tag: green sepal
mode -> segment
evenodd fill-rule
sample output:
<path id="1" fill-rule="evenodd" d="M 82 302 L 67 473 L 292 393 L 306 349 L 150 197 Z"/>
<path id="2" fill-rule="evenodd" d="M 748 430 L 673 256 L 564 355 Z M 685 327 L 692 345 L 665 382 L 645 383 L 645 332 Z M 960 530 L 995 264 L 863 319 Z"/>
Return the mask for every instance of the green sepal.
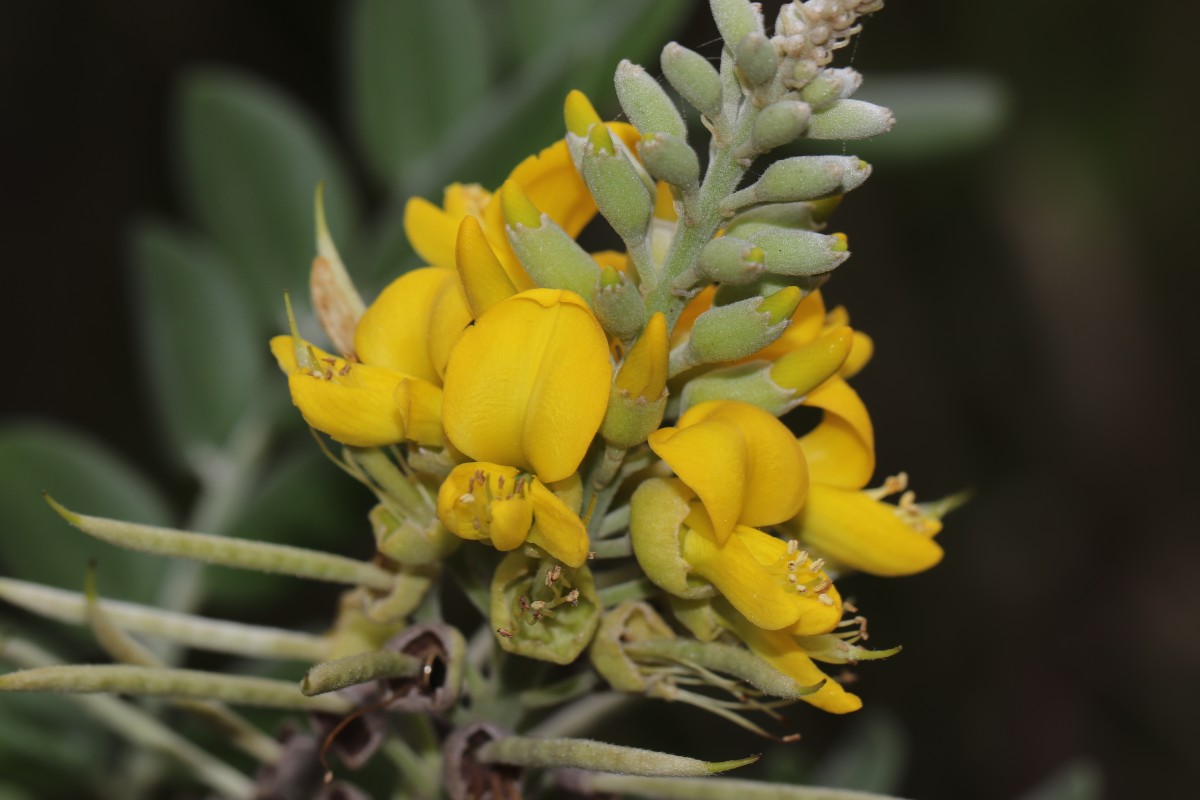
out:
<path id="1" fill-rule="evenodd" d="M 625 653 L 625 645 L 630 642 L 675 638 L 675 634 L 649 604 L 638 601 L 629 601 L 621 604 L 604 614 L 589 651 L 589 657 L 599 674 L 617 691 L 641 693 L 647 691 L 647 682 L 638 664 Z"/>
<path id="2" fill-rule="evenodd" d="M 668 396 L 665 390 L 659 398 L 651 400 L 641 397 L 634 397 L 614 384 L 611 389 L 610 398 L 604 419 L 600 428 L 600 434 L 609 445 L 622 448 L 631 448 L 646 441 L 649 435 L 659 427 L 665 412 Z"/>
<path id="3" fill-rule="evenodd" d="M 436 518 L 422 525 L 413 519 L 401 519 L 386 504 L 378 504 L 368 513 L 378 552 L 399 563 L 414 565 L 429 564 L 439 562 L 455 552 L 462 544 L 464 540 L 452 534 Z"/>
<path id="4" fill-rule="evenodd" d="M 850 97 L 861 85 L 862 75 L 852 68 L 843 68 L 839 69 L 826 69 L 804 86 L 800 93 L 802 99 L 816 111 L 823 109 L 837 100 Z"/>
<path id="5" fill-rule="evenodd" d="M 530 226 L 519 224 L 506 226 L 508 237 L 519 260 L 529 274 L 540 287 L 573 291 L 585 299 L 590 297 L 599 275 L 599 264 L 555 222 L 542 213 L 539 226 Z"/>
<path id="6" fill-rule="evenodd" d="M 749 235 L 748 239 L 760 248 L 765 255 L 765 270 L 770 273 L 792 277 L 806 277 L 824 274 L 830 272 L 849 258 L 849 252 L 845 248 L 845 237 L 825 235 L 817 232 L 787 228 L 765 227 Z"/>
<path id="7" fill-rule="evenodd" d="M 700 276 L 710 281 L 723 284 L 742 285 L 752 282 L 762 275 L 765 267 L 765 253 L 751 242 L 732 236 L 723 236 L 711 240 L 701 249 L 697 262 L 697 268 Z"/>
<path id="8" fill-rule="evenodd" d="M 599 623 L 602 606 L 597 596 L 591 570 L 586 566 L 573 569 L 563 567 L 552 585 L 548 586 L 547 571 L 555 561 L 530 556 L 521 548 L 504 557 L 492 578 L 490 594 L 490 620 L 500 646 L 507 652 L 559 664 L 571 664 L 588 645 Z M 540 600 L 546 603 L 544 615 L 537 617 L 531 607 Z M 566 599 L 573 590 L 579 592 L 574 603 Z"/>
<path id="9" fill-rule="evenodd" d="M 601 271 L 600 278 L 591 296 L 594 313 L 607 334 L 626 342 L 631 341 L 642 331 L 646 321 L 644 304 L 640 292 L 625 273 L 621 272 L 610 266 L 605 266 Z"/>
<path id="10" fill-rule="evenodd" d="M 715 590 L 711 584 L 690 574 L 691 570 L 681 554 L 680 536 L 683 523 L 690 512 L 689 499 L 694 495 L 677 479 L 652 478 L 643 482 L 634 493 L 630 502 L 630 533 L 635 557 L 650 581 L 673 595 L 687 599 L 702 599 L 714 596 Z"/>
<path id="11" fill-rule="evenodd" d="M 621 151 L 609 150 L 590 141 L 582 151 L 580 172 L 602 215 L 625 242 L 631 245 L 639 244 L 645 240 L 653 210 L 653 197 L 631 159 Z M 588 289 L 595 284 L 594 278 Z M 600 128 L 595 126 L 593 133 Z"/>
<path id="12" fill-rule="evenodd" d="M 776 384 L 770 377 L 770 364 L 761 360 L 728 367 L 709 371 L 690 380 L 683 389 L 681 401 L 680 414 L 691 407 L 710 400 L 732 400 L 749 403 L 760 407 L 779 417 L 798 404 L 795 393 Z"/>

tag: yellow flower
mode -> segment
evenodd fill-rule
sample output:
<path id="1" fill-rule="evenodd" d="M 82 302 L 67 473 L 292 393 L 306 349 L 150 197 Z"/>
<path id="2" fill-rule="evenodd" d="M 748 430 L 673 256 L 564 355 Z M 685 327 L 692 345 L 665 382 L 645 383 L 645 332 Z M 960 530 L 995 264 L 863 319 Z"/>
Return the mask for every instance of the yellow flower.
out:
<path id="1" fill-rule="evenodd" d="M 535 477 L 510 466 L 472 461 L 455 467 L 439 489 L 437 506 L 439 517 L 448 530 L 465 539 L 490 542 L 499 551 L 511 551 L 527 542 L 537 546 L 570 567 L 579 567 L 586 561 L 588 550 L 588 532 L 579 517 L 557 494 Z M 572 475 L 569 479 L 553 486 L 557 491 L 578 501 L 582 486 L 577 475 Z"/>
<path id="2" fill-rule="evenodd" d="M 898 507 L 880 500 L 884 492 L 863 491 L 874 470 L 874 440 L 869 416 L 857 394 L 840 377 L 831 378 L 808 395 L 804 404 L 823 410 L 823 422 L 798 441 L 809 462 L 811 481 L 808 500 L 800 513 L 783 527 L 805 544 L 843 567 L 883 576 L 900 576 L 918 573 L 935 565 L 942 559 L 942 548 L 931 538 L 940 531 L 940 521 L 924 516 L 909 500 Z M 903 490 L 902 481 L 888 489 Z"/>
<path id="3" fill-rule="evenodd" d="M 604 417 L 612 374 L 607 338 L 585 302 L 578 295 L 562 290 L 532 289 L 497 302 L 464 333 L 451 354 L 444 377 L 443 420 L 448 439 L 459 450 L 474 460 L 517 467 L 534 474 L 545 483 L 560 481 L 575 472 Z"/>
<path id="4" fill-rule="evenodd" d="M 439 446 L 444 443 L 441 422 L 441 390 L 431 383 L 395 370 L 363 364 L 333 356 L 302 340 L 298 345 L 310 354 L 310 366 L 297 363 L 296 349 L 291 336 L 281 335 L 271 339 L 271 350 L 281 368 L 288 376 L 289 388 L 293 401 L 308 424 L 344 444 L 361 447 L 374 447 L 410 440 L 424 445 Z"/>

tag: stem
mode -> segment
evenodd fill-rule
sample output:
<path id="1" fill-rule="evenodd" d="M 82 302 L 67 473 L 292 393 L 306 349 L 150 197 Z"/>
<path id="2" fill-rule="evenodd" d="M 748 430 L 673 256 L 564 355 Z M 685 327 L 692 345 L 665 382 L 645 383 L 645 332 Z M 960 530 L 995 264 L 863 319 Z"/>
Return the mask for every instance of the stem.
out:
<path id="1" fill-rule="evenodd" d="M 753 763 L 759 756 L 724 762 L 709 762 L 687 757 L 584 739 L 509 737 L 492 740 L 479 749 L 478 758 L 485 763 L 498 763 L 537 768 L 567 767 L 618 772 L 625 774 L 671 776 L 707 776 Z"/>
<path id="2" fill-rule="evenodd" d="M 621 558 L 631 556 L 633 552 L 630 536 L 626 535 L 618 538 L 601 540 L 592 543 L 592 550 L 595 554 L 594 558 L 599 559 Z"/>
<path id="3" fill-rule="evenodd" d="M 599 589 L 597 594 L 602 606 L 608 608 L 629 600 L 638 600 L 646 598 L 658 591 L 658 587 L 645 578 L 639 578 L 634 580 Z"/>
<path id="4" fill-rule="evenodd" d="M 588 695 L 577 701 L 563 707 L 525 732 L 527 736 L 544 737 L 558 737 L 575 735 L 593 729 L 605 718 L 617 712 L 637 699 L 635 695 L 613 692 L 604 692 Z"/>
<path id="5" fill-rule="evenodd" d="M 889 796 L 858 791 L 818 787 L 794 786 L 737 779 L 673 778 L 643 777 L 605 773 L 570 772 L 559 774 L 561 786 L 586 794 L 632 795 L 649 800 L 897 800 Z"/>
<path id="6" fill-rule="evenodd" d="M 630 507 L 627 505 L 623 505 L 609 513 L 604 517 L 598 532 L 598 538 L 606 538 L 627 528 L 630 520 Z"/>

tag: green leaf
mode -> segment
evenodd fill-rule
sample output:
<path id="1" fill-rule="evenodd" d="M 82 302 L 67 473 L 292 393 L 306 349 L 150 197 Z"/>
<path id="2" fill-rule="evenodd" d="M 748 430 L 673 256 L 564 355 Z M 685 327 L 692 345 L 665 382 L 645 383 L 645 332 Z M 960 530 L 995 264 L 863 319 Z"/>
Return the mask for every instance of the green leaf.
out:
<path id="1" fill-rule="evenodd" d="M 374 547 L 371 531 L 365 516 L 370 496 L 325 459 L 310 440 L 300 453 L 279 463 L 255 492 L 253 504 L 239 516 L 228 531 L 231 537 L 285 544 L 368 558 Z M 261 574 L 210 567 L 206 597 L 218 606 L 234 608 L 250 603 L 261 603 L 313 585 L 287 576 Z"/>
<path id="2" fill-rule="evenodd" d="M 403 203 L 410 196 L 425 196 L 440 202 L 441 188 L 453 179 L 495 187 L 523 159 L 563 136 L 562 103 L 569 89 L 578 88 L 588 93 L 602 114 L 616 115 L 612 76 L 619 59 L 654 57 L 669 31 L 686 20 L 679 12 L 690 4 L 685 0 L 609 0 L 586 15 L 576 15 L 561 22 L 562 27 L 539 34 L 543 49 L 531 56 L 510 76 L 489 90 L 473 110 L 452 127 L 443 130 L 436 146 L 406 174 L 402 187 L 371 247 L 371 275 L 378 283 L 397 274 L 399 265 L 409 266 L 414 262 L 402 226 Z"/>
<path id="3" fill-rule="evenodd" d="M 0 485 L 0 508 L 5 509 L 5 527 L 0 539 L 0 569 L 4 574 L 78 591 L 82 587 L 88 560 L 95 557 L 101 567 L 101 590 L 105 596 L 145 602 L 152 599 L 165 562 L 144 554 L 129 552 L 98 541 L 75 530 L 50 509 L 40 495 L 48 490 L 55 498 L 82 512 L 150 524 L 171 524 L 171 514 L 156 490 L 118 455 L 79 434 L 46 424 L 13 422 L 0 429 L 0 473 L 5 476 Z"/>
<path id="4" fill-rule="evenodd" d="M 890 794 L 898 790 L 902 780 L 908 755 L 908 746 L 903 729 L 892 715 L 878 711 L 869 711 L 857 720 L 854 729 L 821 763 L 812 781 L 816 785 Z"/>
<path id="5" fill-rule="evenodd" d="M 137 226 L 133 233 L 133 264 L 143 326 L 141 340 L 148 364 L 151 387 L 175 452 L 194 462 L 203 446 L 222 448 L 263 377 L 267 344 L 255 328 L 251 307 L 228 262 L 214 250 L 162 224 L 148 223 Z"/>
<path id="6" fill-rule="evenodd" d="M 357 201 L 345 167 L 327 137 L 309 114 L 273 87 L 234 72 L 204 69 L 191 72 L 180 84 L 177 101 L 179 145 L 184 191 L 198 221 L 210 233 L 247 285 L 261 319 L 283 324 L 282 294 L 286 289 L 301 308 L 308 305 L 308 274 L 315 252 L 314 191 L 318 181 L 326 184 L 325 200 L 332 232 L 343 250 L 358 222 Z"/>
<path id="7" fill-rule="evenodd" d="M 357 0 L 350 16 L 350 93 L 355 129 L 369 166 L 383 185 L 394 188 L 410 165 L 416 164 L 450 127 L 459 121 L 487 91 L 489 74 L 489 40 L 482 14 L 475 0 L 440 0 L 436 2 L 400 3 L 389 0 Z"/>
<path id="8" fill-rule="evenodd" d="M 1100 800 L 1103 794 L 1103 782 L 1101 772 L 1095 763 L 1088 759 L 1080 759 L 1061 767 L 1040 785 L 1022 796 L 1019 800 Z"/>

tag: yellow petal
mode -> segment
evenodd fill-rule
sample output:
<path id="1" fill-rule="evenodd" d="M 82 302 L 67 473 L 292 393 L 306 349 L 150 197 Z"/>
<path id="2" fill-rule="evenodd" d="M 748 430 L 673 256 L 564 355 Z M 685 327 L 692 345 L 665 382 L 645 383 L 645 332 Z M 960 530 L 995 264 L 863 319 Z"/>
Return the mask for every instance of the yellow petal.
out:
<path id="1" fill-rule="evenodd" d="M 812 483 L 848 489 L 859 489 L 866 485 L 874 471 L 875 461 L 873 429 L 865 405 L 844 380 L 835 376 L 810 393 L 803 401 L 804 405 L 822 409 L 824 413 L 822 421 L 814 430 L 800 439 L 800 445 L 807 459 Z"/>
<path id="2" fill-rule="evenodd" d="M 473 319 L 462 285 L 454 272 L 447 272 L 451 277 L 443 283 L 432 302 L 428 333 L 428 352 L 431 363 L 438 377 L 437 382 L 441 383 L 450 354 L 464 331 Z"/>
<path id="3" fill-rule="evenodd" d="M 641 335 L 624 359 L 615 378 L 615 386 L 635 399 L 641 398 L 651 401 L 657 400 L 663 395 L 668 375 L 668 340 L 667 327 L 664 315 L 656 312 L 646 325 Z"/>
<path id="4" fill-rule="evenodd" d="M 604 416 L 612 374 L 607 339 L 584 301 L 572 292 L 534 288 L 500 302 L 467 329 L 452 352 L 446 369 L 443 418 L 448 439 L 461 451 L 478 460 L 508 464 L 531 470 L 544 482 L 560 480 L 575 472 Z"/>
<path id="5" fill-rule="evenodd" d="M 808 633 L 824 633 L 833 629 L 841 618 L 842 604 L 824 572 L 811 573 L 803 563 L 796 564 L 797 570 L 789 569 L 789 563 L 795 563 L 795 556 L 788 553 L 786 543 L 755 529 L 739 525 L 724 546 L 717 545 L 701 513 L 688 516 L 686 534 L 682 539 L 682 554 L 695 573 L 712 583 L 731 605 L 757 627 L 772 630 L 802 630 Z M 802 593 L 797 586 L 801 581 L 815 587 Z M 829 601 L 820 601 L 820 595 L 828 596 Z M 790 581 L 789 576 L 797 577 L 797 584 Z"/>
<path id="6" fill-rule="evenodd" d="M 405 422 L 405 439 L 427 446 L 439 447 L 444 445 L 444 436 L 441 417 L 442 393 L 440 388 L 420 379 L 405 377 L 397 384 L 394 395 L 394 402 L 401 417 Z"/>
<path id="7" fill-rule="evenodd" d="M 453 249 L 455 233 L 460 220 L 449 214 L 424 198 L 414 197 L 409 199 L 405 206 L 403 223 L 406 235 L 417 254 L 428 264 L 440 266 L 448 266 L 453 264 Z"/>
<path id="8" fill-rule="evenodd" d="M 461 284 L 473 315 L 476 319 L 497 303 L 517 293 L 516 288 L 488 243 L 479 221 L 472 217 L 465 217 L 460 226 L 456 243 L 456 263 Z"/>
<path id="9" fill-rule="evenodd" d="M 695 320 L 698 316 L 712 307 L 717 287 L 710 285 L 693 298 L 683 310 L 671 334 L 671 347 L 674 348 L 682 342 L 690 331 Z"/>
<path id="10" fill-rule="evenodd" d="M 769 412 L 747 403 L 735 401 L 711 401 L 692 407 L 682 416 L 676 428 L 662 428 L 649 436 L 649 445 L 700 498 L 712 519 L 717 542 L 724 543 L 737 522 L 752 526 L 776 524 L 794 516 L 803 504 L 808 482 L 808 472 L 804 457 L 790 431 Z"/>
<path id="11" fill-rule="evenodd" d="M 570 567 L 580 567 L 586 562 L 589 549 L 589 541 L 586 528 L 579 516 L 566 505 L 563 500 L 538 480 L 533 479 L 530 496 L 533 506 L 534 523 L 528 538 L 529 542 L 540 547 L 552 556 Z"/>
<path id="12" fill-rule="evenodd" d="M 628 269 L 628 255 L 623 251 L 606 250 L 592 253 L 592 257 L 601 267 L 610 266 L 620 272 L 627 273 Z"/>
<path id="13" fill-rule="evenodd" d="M 825 322 L 825 308 L 820 292 L 815 291 L 802 299 L 791 316 L 791 323 L 780 338 L 761 350 L 744 360 L 774 360 L 812 341 L 820 335 Z"/>
<path id="14" fill-rule="evenodd" d="M 433 318 L 434 302 L 448 284 L 456 283 L 456 273 L 433 267 L 426 267 L 409 272 L 392 282 L 367 309 L 360 320 L 355 335 L 355 351 L 363 363 L 394 370 L 435 383 L 440 383 L 440 377 L 431 359 L 429 349 L 430 325 Z"/>
<path id="15" fill-rule="evenodd" d="M 670 185 L 662 181 L 658 181 L 656 185 L 656 193 L 654 213 L 655 218 L 672 222 L 677 221 L 678 215 L 675 209 L 675 197 Z"/>
<path id="16" fill-rule="evenodd" d="M 289 375 L 288 381 L 293 401 L 308 424 L 344 444 L 361 447 L 373 447 L 402 442 L 406 439 L 407 427 L 400 408 L 395 403 L 394 396 L 397 386 L 404 376 L 394 371 L 360 364 L 350 364 L 339 359 L 323 372 L 297 371 Z"/>
<path id="17" fill-rule="evenodd" d="M 942 559 L 942 548 L 927 535 L 913 529 L 895 513 L 895 506 L 874 499 L 862 492 L 815 485 L 810 488 L 808 501 L 796 520 L 789 524 L 804 544 L 845 566 L 871 574 L 890 577 L 915 574 L 931 568 Z"/>
<path id="18" fill-rule="evenodd" d="M 825 681 L 819 691 L 800 697 L 804 701 L 830 713 L 841 714 L 859 710 L 862 706 L 861 698 L 846 691 L 843 687 L 820 670 L 799 645 L 794 637 L 785 632 L 760 630 L 743 622 L 739 623 L 735 621 L 734 626 L 737 634 L 753 652 L 777 670 L 790 677 L 802 686 L 810 686 Z"/>
<path id="19" fill-rule="evenodd" d="M 464 539 L 486 541 L 501 551 L 510 551 L 524 543 L 532 526 L 534 505 L 529 496 L 530 478 L 520 478 L 518 470 L 509 466 L 489 463 L 472 462 L 455 466 L 439 489 L 437 505 L 439 518 L 449 531 Z"/>
<path id="20" fill-rule="evenodd" d="M 874 350 L 873 340 L 866 334 L 860 331 L 855 331 L 853 335 L 853 341 L 850 353 L 838 374 L 844 379 L 848 380 L 858 373 L 865 367 L 872 357 Z"/>
<path id="21" fill-rule="evenodd" d="M 799 396 L 803 396 L 838 372 L 852 349 L 853 333 L 850 328 L 843 326 L 824 333 L 816 339 L 779 358 L 770 369 L 770 377 L 777 385 L 794 392 Z"/>

